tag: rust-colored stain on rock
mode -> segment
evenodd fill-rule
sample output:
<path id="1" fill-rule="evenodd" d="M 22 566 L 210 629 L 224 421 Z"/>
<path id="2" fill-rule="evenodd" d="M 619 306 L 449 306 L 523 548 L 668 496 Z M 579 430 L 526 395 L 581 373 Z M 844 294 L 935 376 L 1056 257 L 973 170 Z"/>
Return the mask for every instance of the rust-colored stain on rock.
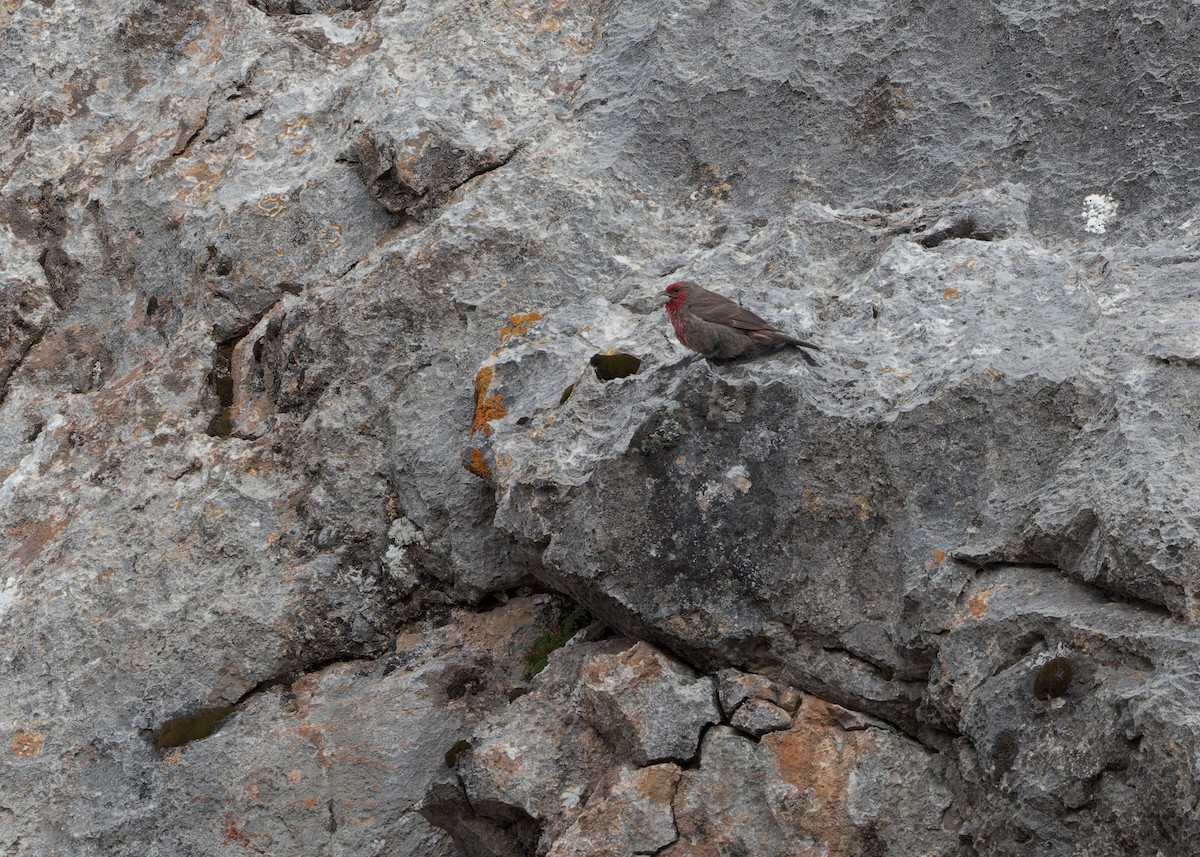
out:
<path id="1" fill-rule="evenodd" d="M 669 763 L 650 766 L 640 769 L 634 783 L 636 791 L 650 801 L 656 803 L 669 803 L 674 797 L 681 775 L 681 770 L 677 765 Z"/>
<path id="2" fill-rule="evenodd" d="M 17 542 L 17 548 L 8 556 L 26 566 L 33 562 L 42 552 L 46 546 L 60 534 L 66 527 L 68 518 L 51 517 L 46 519 L 37 521 L 24 528 L 20 528 L 20 535 L 13 539 Z"/>
<path id="3" fill-rule="evenodd" d="M 17 735 L 10 744 L 10 752 L 19 758 L 30 759 L 40 756 L 44 749 L 45 735 L 41 733 L 25 732 Z"/>
<path id="4" fill-rule="evenodd" d="M 799 820 L 797 832 L 826 844 L 829 854 L 859 854 L 856 829 L 848 811 L 850 778 L 863 757 L 874 749 L 869 729 L 859 732 L 844 732 L 830 713 L 826 702 L 807 696 L 802 704 L 792 729 L 767 735 L 762 740 L 763 747 L 775 758 L 780 775 L 807 797 L 807 809 Z"/>
<path id="5" fill-rule="evenodd" d="M 975 619 L 979 619 L 986 615 L 989 609 L 988 601 L 995 595 L 998 587 L 988 587 L 977 592 L 971 597 L 968 603 L 968 611 L 971 617 Z"/>

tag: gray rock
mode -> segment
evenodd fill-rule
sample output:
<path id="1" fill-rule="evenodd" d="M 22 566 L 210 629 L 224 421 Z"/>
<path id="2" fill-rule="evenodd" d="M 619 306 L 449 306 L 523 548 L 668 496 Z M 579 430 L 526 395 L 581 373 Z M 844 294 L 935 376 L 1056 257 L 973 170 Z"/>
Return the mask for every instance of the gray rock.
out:
<path id="1" fill-rule="evenodd" d="M 768 734 L 758 744 L 723 726 L 707 732 L 698 769 L 684 772 L 674 805 L 679 839 L 662 853 L 674 856 L 718 853 L 793 854 L 805 849 L 827 849 L 829 853 L 958 854 L 955 832 L 943 829 L 942 818 L 952 799 L 936 770 L 936 756 L 890 731 L 841 732 L 819 701 L 806 699 L 791 730 Z"/>
<path id="2" fill-rule="evenodd" d="M 742 732 L 757 738 L 767 733 L 787 729 L 792 725 L 792 717 L 787 711 L 765 700 L 759 699 L 751 699 L 740 705 L 730 720 L 730 725 Z"/>
<path id="3" fill-rule="evenodd" d="M 686 666 L 668 657 L 647 643 L 639 642 L 628 650 L 610 655 L 597 655 L 589 660 L 580 679 L 583 717 L 613 744 L 624 759 L 640 767 L 664 761 L 687 762 L 693 758 L 699 745 L 702 731 L 707 725 L 721 721 L 711 678 L 697 676 Z"/>
<path id="4" fill-rule="evenodd" d="M 463 757 L 457 768 L 472 815 L 464 819 L 472 826 L 476 817 L 503 828 L 531 854 L 535 847 L 542 852 L 572 824 L 603 777 L 618 761 L 609 743 L 579 714 L 578 681 L 588 659 L 626 648 L 629 641 L 609 642 L 569 646 L 553 653 L 546 668 L 538 674 L 529 692 L 484 720 L 470 737 L 471 752 Z M 458 823 L 448 828 L 460 844 L 467 838 Z M 488 852 L 463 848 L 469 857 Z"/>
<path id="5" fill-rule="evenodd" d="M 735 711 L 745 702 L 753 699 L 767 701 L 793 714 L 800 702 L 800 693 L 794 688 L 782 685 L 764 676 L 747 673 L 731 668 L 726 668 L 716 674 L 718 698 L 726 719 L 732 717 Z"/>
<path id="6" fill-rule="evenodd" d="M 161 855 L 256 847 L 281 855 L 398 847 L 412 854 L 551 848 L 588 808 L 553 802 L 577 787 L 581 800 L 617 766 L 615 751 L 586 722 L 543 719 L 539 737 L 513 722 L 537 709 L 578 712 L 580 698 L 509 703 L 535 639 L 556 639 L 557 605 L 526 626 L 494 606 L 535 580 L 704 676 L 731 668 L 801 690 L 807 706 L 834 705 L 821 727 L 870 752 L 810 787 L 841 800 L 832 827 L 792 809 L 790 768 L 762 755 L 798 727 L 750 739 L 709 729 L 714 755 L 756 772 L 761 824 L 731 835 L 770 853 L 801 828 L 817 850 L 943 847 L 945 829 L 965 855 L 1188 853 L 1195 836 L 1196 594 L 1200 589 L 1197 285 L 1197 109 L 1188 84 L 1197 38 L 1185 11 L 1139 1 L 1111 9 L 1002 5 L 641 4 L 303 0 L 124 3 L 5 3 L 0 97 L 0 303 L 0 853 Z M 824 348 L 815 372 L 786 352 L 724 366 L 686 360 L 655 302 L 663 284 L 687 277 L 724 292 Z M 683 854 L 724 810 L 702 808 L 698 789 L 749 801 L 703 751 L 674 798 Z M 484 746 L 525 752 L 532 781 L 502 782 L 476 747 L 460 761 L 466 787 L 442 769 L 450 742 L 486 719 Z M 153 743 L 169 722 L 237 709 L 169 766 Z M 1073 672 L 1053 693 L 1035 690 L 1038 671 L 1061 656 Z M 537 756 L 583 734 L 594 760 Z M 440 796 L 419 816 L 414 802 L 435 780 Z M 584 667 L 574 646 L 552 659 Z"/>
<path id="7" fill-rule="evenodd" d="M 569 829 L 557 840 L 547 853 L 548 857 L 619 857 L 623 855 L 656 853 L 677 839 L 672 807 L 672 803 L 680 777 L 680 769 L 675 764 L 668 763 L 639 768 L 619 767 L 610 772 Z"/>

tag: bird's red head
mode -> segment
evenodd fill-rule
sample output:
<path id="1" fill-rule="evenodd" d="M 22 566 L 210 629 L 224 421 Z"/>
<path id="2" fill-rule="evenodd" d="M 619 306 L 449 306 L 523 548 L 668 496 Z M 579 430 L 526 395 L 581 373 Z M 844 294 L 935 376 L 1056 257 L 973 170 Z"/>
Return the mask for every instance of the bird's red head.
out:
<path id="1" fill-rule="evenodd" d="M 668 312 L 672 313 L 677 309 L 681 307 L 686 299 L 688 283 L 684 282 L 676 282 L 667 286 L 664 291 L 668 298 L 666 305 Z"/>

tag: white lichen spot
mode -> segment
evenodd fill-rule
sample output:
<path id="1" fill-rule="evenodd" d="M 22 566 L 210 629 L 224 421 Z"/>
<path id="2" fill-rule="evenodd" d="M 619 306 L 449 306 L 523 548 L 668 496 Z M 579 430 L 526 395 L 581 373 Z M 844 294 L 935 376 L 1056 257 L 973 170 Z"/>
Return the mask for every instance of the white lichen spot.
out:
<path id="1" fill-rule="evenodd" d="M 0 616 L 3 616 L 11 607 L 15 603 L 18 591 L 18 582 L 15 577 L 11 576 L 6 579 L 4 587 L 0 592 Z"/>
<path id="2" fill-rule="evenodd" d="M 1032 663 L 1032 668 L 1039 668 L 1053 659 L 1057 657 L 1065 656 L 1069 653 L 1064 643 L 1059 642 L 1052 650 L 1044 651 L 1035 656 Z"/>
<path id="3" fill-rule="evenodd" d="M 402 516 L 393 521 L 388 533 L 390 544 L 384 556 L 383 567 L 399 586 L 402 592 L 407 593 L 420 583 L 409 552 L 412 547 L 426 548 L 427 544 L 423 532 L 407 517 Z"/>
<path id="4" fill-rule="evenodd" d="M 752 486 L 748 471 L 743 465 L 738 465 L 729 469 L 726 473 L 726 477 L 738 491 L 744 494 L 748 492 Z"/>
<path id="5" fill-rule="evenodd" d="M 1116 218 L 1119 205 L 1118 201 L 1108 195 L 1096 194 L 1090 194 L 1084 198 L 1084 209 L 1082 216 L 1085 220 L 1085 231 L 1095 234 L 1104 234 L 1109 226 Z"/>
<path id="6" fill-rule="evenodd" d="M 57 447 L 54 437 L 54 432 L 65 423 L 65 418 L 60 414 L 55 414 L 42 429 L 34 442 L 32 451 L 24 457 L 18 466 L 0 484 L 0 507 L 13 501 L 16 491 L 27 480 L 37 482 L 41 467 L 51 458 Z"/>
<path id="7" fill-rule="evenodd" d="M 714 499 L 728 500 L 734 496 L 734 490 L 746 495 L 752 486 L 748 471 L 744 466 L 738 465 L 731 468 L 724 474 L 727 481 L 723 482 L 709 481 L 704 484 L 697 498 L 698 505 L 701 511 L 708 511 Z"/>
<path id="8" fill-rule="evenodd" d="M 573 810 L 581 804 L 582 792 L 582 786 L 573 786 L 562 793 L 560 797 L 561 805 L 564 810 Z"/>

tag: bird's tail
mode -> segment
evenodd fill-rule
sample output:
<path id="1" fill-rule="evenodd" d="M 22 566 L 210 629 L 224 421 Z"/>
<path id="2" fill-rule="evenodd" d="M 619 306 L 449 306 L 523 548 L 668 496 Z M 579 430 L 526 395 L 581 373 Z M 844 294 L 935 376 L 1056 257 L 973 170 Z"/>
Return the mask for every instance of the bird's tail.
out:
<path id="1" fill-rule="evenodd" d="M 818 366 L 822 364 L 808 351 L 821 351 L 818 345 L 798 339 L 779 332 L 776 337 L 777 341 L 801 349 L 801 354 L 810 365 Z"/>

